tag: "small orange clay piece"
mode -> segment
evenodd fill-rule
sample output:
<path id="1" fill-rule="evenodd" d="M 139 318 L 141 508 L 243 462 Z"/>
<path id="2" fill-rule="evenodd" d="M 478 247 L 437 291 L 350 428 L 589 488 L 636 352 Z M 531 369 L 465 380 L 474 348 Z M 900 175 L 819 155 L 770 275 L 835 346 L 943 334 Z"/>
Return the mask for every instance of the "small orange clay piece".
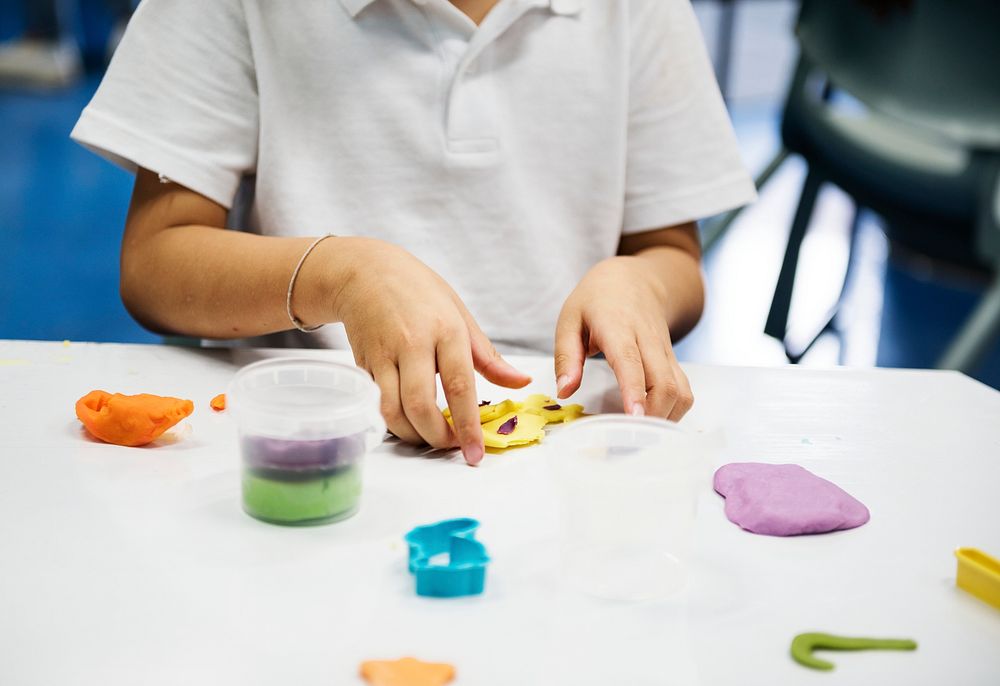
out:
<path id="1" fill-rule="evenodd" d="M 91 434 L 103 441 L 122 446 L 140 446 L 148 444 L 194 411 L 193 401 L 174 398 L 143 394 L 128 396 L 120 394 L 110 394 L 101 390 L 94 390 L 76 402 L 76 415 Z"/>
<path id="2" fill-rule="evenodd" d="M 224 393 L 213 397 L 210 403 L 211 408 L 216 411 L 222 411 L 226 409 L 226 396 Z"/>
<path id="3" fill-rule="evenodd" d="M 406 657 L 395 661 L 367 661 L 362 663 L 360 671 L 362 677 L 372 686 L 442 686 L 452 681 L 455 675 L 455 671 L 453 665 L 442 663 L 426 663 L 413 658 Z"/>

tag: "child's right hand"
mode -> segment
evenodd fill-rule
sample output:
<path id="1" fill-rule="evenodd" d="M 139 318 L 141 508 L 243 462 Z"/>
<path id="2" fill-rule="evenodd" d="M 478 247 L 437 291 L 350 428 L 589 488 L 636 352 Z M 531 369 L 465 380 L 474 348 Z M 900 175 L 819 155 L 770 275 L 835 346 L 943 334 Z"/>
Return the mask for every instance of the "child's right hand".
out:
<path id="1" fill-rule="evenodd" d="M 469 464 L 481 461 L 484 447 L 478 409 L 474 369 L 493 383 L 512 388 L 524 387 L 531 379 L 503 361 L 456 294 L 437 274 L 404 250 L 380 240 L 341 236 L 317 243 L 307 259 L 301 259 L 315 237 L 278 237 L 226 230 L 227 209 L 182 185 L 162 182 L 154 171 L 139 169 L 122 246 L 122 299 L 131 313 L 153 330 L 202 338 L 246 338 L 289 329 L 287 291 L 290 273 L 301 260 L 301 270 L 294 285 L 292 312 L 307 327 L 330 322 L 343 322 L 359 366 L 370 372 L 381 389 L 383 414 L 390 430 L 404 440 L 440 448 L 461 447 Z M 438 408 L 435 377 L 439 372 L 456 429 L 449 427 Z"/>
<path id="2" fill-rule="evenodd" d="M 519 389 L 530 382 L 530 378 L 507 363 L 495 349 L 453 289 L 431 269 L 403 249 L 380 240 L 344 237 L 329 242 L 328 251 L 350 256 L 350 266 L 334 300 L 334 317 L 344 324 L 357 364 L 370 373 L 381 390 L 381 409 L 390 431 L 405 441 L 440 448 L 460 446 L 468 464 L 478 464 L 484 453 L 474 369 L 494 384 Z M 454 431 L 445 420 L 436 403 L 435 373 L 439 373 L 454 423 Z"/>

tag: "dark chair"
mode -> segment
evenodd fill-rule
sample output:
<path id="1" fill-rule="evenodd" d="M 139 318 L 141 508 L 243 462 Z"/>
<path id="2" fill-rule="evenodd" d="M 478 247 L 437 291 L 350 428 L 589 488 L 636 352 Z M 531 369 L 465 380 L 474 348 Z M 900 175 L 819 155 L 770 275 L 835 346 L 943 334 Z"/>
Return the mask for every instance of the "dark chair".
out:
<path id="1" fill-rule="evenodd" d="M 782 114 L 781 134 L 784 148 L 757 181 L 762 186 L 791 152 L 802 156 L 808 168 L 764 332 L 784 342 L 787 356 L 795 363 L 831 325 L 836 308 L 825 325 L 808 343 L 792 350 L 786 341 L 788 319 L 800 248 L 806 234 L 818 192 L 825 182 L 838 186 L 852 197 L 858 210 L 868 208 L 883 218 L 891 240 L 934 258 L 990 272 L 994 280 L 939 362 L 942 367 L 972 371 L 1000 332 L 1000 38 L 1000 3 L 993 0 L 917 0 L 881 3 L 885 11 L 877 12 L 858 0 L 804 0 L 796 26 L 800 55 Z M 735 214 L 708 228 L 706 242 L 709 246 L 721 235 Z"/>

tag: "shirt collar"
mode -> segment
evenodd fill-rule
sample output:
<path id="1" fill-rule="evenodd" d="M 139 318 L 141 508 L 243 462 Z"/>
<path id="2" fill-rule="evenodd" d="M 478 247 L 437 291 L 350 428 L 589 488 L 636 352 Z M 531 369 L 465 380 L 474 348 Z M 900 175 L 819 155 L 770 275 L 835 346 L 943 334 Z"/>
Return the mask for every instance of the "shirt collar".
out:
<path id="1" fill-rule="evenodd" d="M 555 14 L 566 16 L 579 14 L 582 9 L 583 0 L 517 0 L 526 4 L 532 4 L 541 7 L 549 7 L 551 11 Z M 353 19 L 369 5 L 376 0 L 339 0 Z M 423 4 L 426 0 L 422 1 L 417 4 Z"/>

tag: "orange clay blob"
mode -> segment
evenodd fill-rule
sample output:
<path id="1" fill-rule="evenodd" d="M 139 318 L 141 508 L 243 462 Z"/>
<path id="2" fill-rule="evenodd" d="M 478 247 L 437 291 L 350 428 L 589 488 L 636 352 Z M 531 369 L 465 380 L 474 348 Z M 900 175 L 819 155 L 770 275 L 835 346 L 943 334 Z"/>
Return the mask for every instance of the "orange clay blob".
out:
<path id="1" fill-rule="evenodd" d="M 103 441 L 118 445 L 134 447 L 148 444 L 194 411 L 193 401 L 174 398 L 143 394 L 128 396 L 120 394 L 110 394 L 101 390 L 94 390 L 76 402 L 76 415 L 91 434 Z"/>
<path id="2" fill-rule="evenodd" d="M 426 663 L 413 658 L 406 657 L 395 661 L 367 661 L 362 663 L 360 671 L 362 677 L 372 686 L 442 686 L 452 681 L 455 675 L 455 671 L 453 665 L 442 663 Z"/>
<path id="3" fill-rule="evenodd" d="M 212 398 L 210 402 L 210 406 L 213 410 L 218 411 L 222 411 L 226 409 L 226 396 L 224 393 L 216 396 Z"/>

